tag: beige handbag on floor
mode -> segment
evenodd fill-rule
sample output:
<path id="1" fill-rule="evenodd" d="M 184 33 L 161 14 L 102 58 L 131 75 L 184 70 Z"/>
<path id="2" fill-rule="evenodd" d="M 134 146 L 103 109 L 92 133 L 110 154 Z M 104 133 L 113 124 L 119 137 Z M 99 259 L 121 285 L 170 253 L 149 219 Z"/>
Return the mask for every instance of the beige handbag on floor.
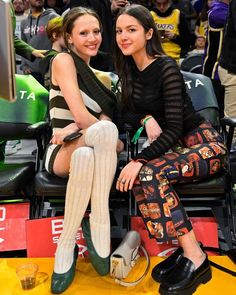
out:
<path id="1" fill-rule="evenodd" d="M 128 231 L 118 248 L 111 254 L 110 263 L 110 275 L 114 278 L 116 283 L 127 287 L 136 285 L 144 279 L 149 269 L 150 265 L 150 259 L 148 254 L 145 248 L 141 244 L 141 239 L 140 234 L 136 231 Z M 137 261 L 140 256 L 140 250 L 142 251 L 146 259 L 146 267 L 142 276 L 138 279 L 132 282 L 128 282 L 121 280 L 126 278 L 131 270 L 135 265 Z"/>

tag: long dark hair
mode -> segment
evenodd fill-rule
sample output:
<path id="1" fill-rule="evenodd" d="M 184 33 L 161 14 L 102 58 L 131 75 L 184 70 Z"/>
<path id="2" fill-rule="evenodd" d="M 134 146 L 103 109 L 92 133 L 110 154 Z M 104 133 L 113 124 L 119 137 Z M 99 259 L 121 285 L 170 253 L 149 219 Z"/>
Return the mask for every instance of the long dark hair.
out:
<path id="1" fill-rule="evenodd" d="M 70 49 L 70 47 L 68 43 L 68 35 L 70 35 L 71 34 L 74 27 L 74 24 L 77 19 L 81 16 L 86 15 L 90 15 L 94 17 L 98 20 L 100 29 L 102 33 L 102 25 L 101 21 L 99 17 L 95 11 L 89 8 L 79 6 L 79 7 L 72 8 L 64 17 L 63 20 L 63 26 L 64 38 L 65 44 L 68 49 Z"/>
<path id="2" fill-rule="evenodd" d="M 147 40 L 146 48 L 147 54 L 151 57 L 156 57 L 161 56 L 165 54 L 162 48 L 160 38 L 157 29 L 156 25 L 150 12 L 147 8 L 141 5 L 135 4 L 129 5 L 131 6 L 126 6 L 120 10 L 116 18 L 116 22 L 119 16 L 126 14 L 133 17 L 141 24 L 146 34 L 150 29 L 153 29 L 152 39 Z M 116 42 L 114 48 L 114 62 L 117 73 L 119 77 L 119 81 L 121 88 L 121 98 L 123 103 L 127 105 L 132 106 L 132 102 L 131 98 L 132 92 L 132 71 L 135 66 L 134 59 L 130 56 L 124 56 Z"/>

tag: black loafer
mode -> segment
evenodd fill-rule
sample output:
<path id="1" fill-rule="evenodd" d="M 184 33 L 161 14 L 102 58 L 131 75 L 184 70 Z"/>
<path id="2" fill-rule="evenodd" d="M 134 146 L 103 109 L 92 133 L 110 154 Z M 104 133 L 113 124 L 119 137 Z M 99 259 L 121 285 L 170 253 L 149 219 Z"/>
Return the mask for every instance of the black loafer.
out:
<path id="1" fill-rule="evenodd" d="M 178 249 L 169 256 L 163 261 L 157 264 L 153 269 L 151 274 L 153 279 L 159 283 L 164 283 L 167 279 L 168 277 L 177 265 L 183 256 L 183 251 L 182 247 L 179 247 Z M 200 242 L 198 242 L 200 247 L 204 252 L 204 247 L 202 243 Z"/>
<path id="2" fill-rule="evenodd" d="M 158 282 L 161 283 L 163 283 L 167 278 L 178 263 L 181 259 L 183 254 L 183 250 L 180 246 L 179 248 L 164 260 L 156 265 L 152 270 L 152 272 L 151 274 L 153 279 Z"/>
<path id="3" fill-rule="evenodd" d="M 185 257 L 182 257 L 180 262 L 179 262 L 177 267 L 172 271 L 167 280 L 167 281 L 162 284 L 159 289 L 159 293 L 162 295 L 192 295 L 200 284 L 204 284 L 211 280 L 212 276 L 211 270 L 209 262 L 207 255 L 202 264 L 196 269 L 192 261 Z"/>

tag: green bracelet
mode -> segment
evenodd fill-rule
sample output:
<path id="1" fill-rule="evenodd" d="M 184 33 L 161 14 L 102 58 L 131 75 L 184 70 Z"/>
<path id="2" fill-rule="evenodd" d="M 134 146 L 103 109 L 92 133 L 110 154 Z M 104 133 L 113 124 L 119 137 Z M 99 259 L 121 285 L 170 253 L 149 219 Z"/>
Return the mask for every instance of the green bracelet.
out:
<path id="1" fill-rule="evenodd" d="M 147 117 L 143 120 L 143 126 L 142 126 L 137 130 L 132 139 L 131 142 L 135 144 L 137 143 L 140 136 L 142 132 L 147 121 L 153 117 L 151 116 Z"/>

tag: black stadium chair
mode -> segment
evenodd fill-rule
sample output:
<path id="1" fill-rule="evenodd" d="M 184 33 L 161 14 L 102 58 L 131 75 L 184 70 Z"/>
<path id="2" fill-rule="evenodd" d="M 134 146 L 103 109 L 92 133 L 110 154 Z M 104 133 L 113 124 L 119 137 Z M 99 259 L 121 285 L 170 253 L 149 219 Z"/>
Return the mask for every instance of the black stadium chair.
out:
<path id="1" fill-rule="evenodd" d="M 184 58 L 182 62 L 181 63 L 180 68 L 183 72 L 184 71 L 201 74 L 202 73 L 203 61 L 203 54 L 191 54 Z"/>
<path id="2" fill-rule="evenodd" d="M 43 143 L 41 131 L 44 129 L 47 124 L 45 121 L 47 117 L 48 101 L 48 91 L 40 85 L 32 76 L 16 75 L 17 97 L 16 101 L 11 103 L 0 98 L 0 140 L 31 139 L 35 139 L 38 145 L 38 149 L 35 155 L 35 159 L 23 161 L 21 159 L 9 162 L 5 161 L 0 163 L 0 203 L 12 201 L 17 202 L 26 201 L 30 201 L 30 197 L 33 193 L 32 185 L 36 171 L 39 167 L 40 156 L 42 158 Z"/>

